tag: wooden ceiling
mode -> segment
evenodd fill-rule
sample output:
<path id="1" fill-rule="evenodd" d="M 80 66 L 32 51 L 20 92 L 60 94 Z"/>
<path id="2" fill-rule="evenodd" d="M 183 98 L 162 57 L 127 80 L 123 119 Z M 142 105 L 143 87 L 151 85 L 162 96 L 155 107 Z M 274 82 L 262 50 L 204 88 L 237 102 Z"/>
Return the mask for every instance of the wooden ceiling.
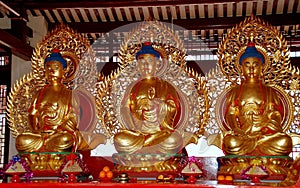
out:
<path id="1" fill-rule="evenodd" d="M 258 16 L 275 26 L 283 33 L 288 36 L 291 49 L 295 51 L 300 49 L 300 0 L 246 0 L 242 1 L 224 0 L 141 0 L 103 0 L 99 1 L 91 0 L 34 0 L 7 0 L 8 2 L 0 1 L 0 17 L 9 17 L 12 21 L 12 28 L 9 30 L 4 30 L 0 28 L 0 42 L 13 49 L 14 53 L 25 58 L 31 57 L 31 49 L 25 42 L 27 37 L 32 35 L 31 30 L 25 25 L 28 18 L 32 16 L 43 16 L 47 22 L 50 30 L 60 23 L 65 23 L 77 31 L 86 35 L 92 42 L 105 33 L 117 28 L 125 25 L 142 21 L 150 18 L 161 21 L 175 24 L 193 32 L 204 40 L 210 40 L 217 43 L 220 38 L 230 29 L 250 15 L 253 14 Z M 211 46 L 216 49 L 216 44 Z"/>

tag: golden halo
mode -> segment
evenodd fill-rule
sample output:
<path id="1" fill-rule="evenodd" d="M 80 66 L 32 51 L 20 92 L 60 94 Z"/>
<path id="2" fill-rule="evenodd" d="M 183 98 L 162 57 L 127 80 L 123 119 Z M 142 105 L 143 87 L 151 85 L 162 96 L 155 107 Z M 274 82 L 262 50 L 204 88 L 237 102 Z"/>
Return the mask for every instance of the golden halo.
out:
<path id="1" fill-rule="evenodd" d="M 64 59 L 66 59 L 68 66 L 66 71 L 64 83 L 66 84 L 68 88 L 72 88 L 72 79 L 76 76 L 79 71 L 79 67 L 81 63 L 80 60 L 84 54 L 90 46 L 88 39 L 76 32 L 72 29 L 65 25 L 59 25 L 48 34 L 41 42 L 37 44 L 36 48 L 34 50 L 32 58 L 32 67 L 34 78 L 38 80 L 39 83 L 45 83 L 45 76 L 44 61 L 47 56 L 51 53 L 53 49 L 58 49 L 62 55 Z"/>
<path id="2" fill-rule="evenodd" d="M 65 76 L 64 83 L 68 83 L 72 81 L 75 77 L 79 71 L 79 66 L 80 62 L 78 57 L 73 53 L 68 51 L 62 51 L 61 53 L 63 58 L 67 61 L 67 67 L 64 76 Z"/>
<path id="3" fill-rule="evenodd" d="M 170 60 L 179 65 L 184 66 L 185 62 L 186 53 L 184 49 L 184 45 L 183 42 L 177 34 L 173 30 L 163 23 L 158 21 L 145 21 L 137 24 L 135 29 L 130 32 L 128 36 L 124 40 L 123 44 L 121 46 L 119 54 L 120 63 L 119 64 L 122 69 L 129 64 L 134 63 L 136 53 L 141 49 L 144 42 L 151 42 L 154 49 L 159 52 L 162 58 L 170 58 Z M 154 38 L 152 36 L 160 36 Z"/>
<path id="4" fill-rule="evenodd" d="M 240 56 L 244 51 L 249 42 L 255 43 L 256 47 L 262 54 L 265 58 L 266 61 L 264 65 L 264 73 L 263 75 L 265 83 L 272 84 L 278 84 L 283 86 L 286 82 L 285 79 L 290 76 L 290 71 L 292 68 L 289 61 L 289 50 L 287 46 L 287 43 L 282 34 L 282 33 L 273 26 L 257 17 L 253 15 L 251 17 L 247 17 L 244 21 L 237 25 L 229 31 L 227 35 L 223 39 L 219 45 L 217 54 L 219 59 L 218 62 L 222 72 L 228 79 L 231 83 L 236 84 L 241 81 L 240 69 L 240 65 L 235 61 L 238 61 Z"/>

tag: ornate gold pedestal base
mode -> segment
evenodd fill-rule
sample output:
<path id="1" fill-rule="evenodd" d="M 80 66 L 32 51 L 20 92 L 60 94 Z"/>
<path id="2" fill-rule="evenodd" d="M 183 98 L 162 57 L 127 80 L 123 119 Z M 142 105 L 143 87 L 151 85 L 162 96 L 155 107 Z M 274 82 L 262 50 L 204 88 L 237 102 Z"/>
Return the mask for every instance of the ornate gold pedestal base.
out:
<path id="1" fill-rule="evenodd" d="M 19 156 L 20 156 L 22 160 L 26 161 L 27 164 L 33 173 L 34 178 L 35 177 L 44 177 L 61 176 L 61 170 L 62 166 L 66 161 L 66 157 L 71 154 L 68 152 L 33 152 L 31 153 L 20 153 Z"/>
<path id="2" fill-rule="evenodd" d="M 184 155 L 176 154 L 172 155 L 168 154 L 169 155 L 163 154 L 114 154 L 112 157 L 116 164 L 113 171 L 118 174 L 122 173 L 126 173 L 131 176 L 140 177 L 138 176 L 149 177 L 155 177 L 160 174 L 164 173 L 165 174 L 176 174 L 181 171 L 185 156 Z"/>
<path id="3" fill-rule="evenodd" d="M 233 180 L 238 180 L 249 179 L 253 176 L 260 177 L 266 180 L 281 180 L 285 179 L 290 168 L 293 164 L 293 159 L 287 156 L 226 156 L 217 158 L 219 165 L 218 176 L 232 176 Z"/>

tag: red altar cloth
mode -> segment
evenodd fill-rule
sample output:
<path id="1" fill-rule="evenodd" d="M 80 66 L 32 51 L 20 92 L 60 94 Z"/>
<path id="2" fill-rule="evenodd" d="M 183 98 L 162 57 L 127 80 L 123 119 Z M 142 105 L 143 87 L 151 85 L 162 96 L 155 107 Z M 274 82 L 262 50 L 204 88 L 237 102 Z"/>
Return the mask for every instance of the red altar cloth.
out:
<path id="1" fill-rule="evenodd" d="M 166 184 L 167 183 L 161 184 L 151 184 L 129 183 L 124 184 L 120 183 L 4 183 L 0 184 L 0 188 L 53 188 L 51 187 L 60 188 L 66 188 L 83 187 L 87 188 L 91 187 L 108 188 L 118 187 L 119 188 L 140 188 L 138 187 L 147 188 L 174 188 L 172 187 L 181 188 L 187 187 L 190 188 L 209 188 L 213 187 L 218 188 L 218 187 L 225 188 L 223 187 L 238 188 L 253 188 L 253 186 L 248 186 L 220 185 L 213 185 L 191 184 L 170 184 L 172 183 Z M 298 182 L 297 184 L 293 186 L 288 186 L 291 188 L 298 188 L 300 187 L 300 183 Z M 269 186 L 261 186 L 259 187 L 266 188 L 273 188 L 275 187 Z"/>

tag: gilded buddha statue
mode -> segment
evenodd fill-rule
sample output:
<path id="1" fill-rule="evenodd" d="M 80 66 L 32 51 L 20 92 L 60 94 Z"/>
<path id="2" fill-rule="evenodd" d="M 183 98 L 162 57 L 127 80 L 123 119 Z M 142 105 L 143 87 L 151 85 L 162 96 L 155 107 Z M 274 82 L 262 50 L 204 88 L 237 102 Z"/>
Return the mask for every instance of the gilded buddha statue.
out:
<path id="1" fill-rule="evenodd" d="M 70 28 L 62 24 L 58 26 L 47 35 L 35 48 L 31 60 L 31 72 L 18 79 L 11 89 L 8 98 L 7 118 L 12 135 L 16 140 L 15 145 L 19 155 L 22 160 L 26 161 L 30 169 L 34 172 L 34 176 L 56 176 L 62 174 L 63 166 L 72 156 L 76 156 L 80 161 L 80 152 L 88 152 L 101 144 L 106 143 L 107 138 L 97 126 L 99 122 L 96 115 L 95 94 L 95 87 L 98 73 L 94 59 L 94 54 L 90 47 L 90 41 Z"/>
<path id="2" fill-rule="evenodd" d="M 239 63 L 241 64 L 242 76 L 241 84 L 231 88 L 226 99 L 225 122 L 231 127 L 231 131 L 225 134 L 223 140 L 223 150 L 226 155 L 278 155 L 276 156 L 287 155 L 292 151 L 292 140 L 290 136 L 283 132 L 282 124 L 283 116 L 283 105 L 277 94 L 276 90 L 272 87 L 265 85 L 262 76 L 263 65 L 265 61 L 264 57 L 256 48 L 254 43 L 249 43 L 244 53 L 240 56 Z"/>
<path id="3" fill-rule="evenodd" d="M 298 126 L 299 118 L 298 114 L 299 107 L 298 103 L 299 97 L 299 73 L 296 68 L 291 65 L 289 59 L 289 53 L 286 41 L 280 32 L 274 27 L 265 22 L 259 18 L 252 15 L 228 32 L 227 36 L 223 38 L 218 48 L 218 63 L 219 65 L 214 73 L 207 75 L 208 83 L 215 84 L 208 87 L 212 88 L 210 96 L 219 96 L 215 98 L 212 97 L 213 119 L 207 126 L 206 130 L 208 143 L 216 145 L 222 150 L 225 155 L 217 158 L 219 167 L 217 172 L 221 179 L 230 176 L 232 180 L 242 180 L 256 178 L 262 178 L 270 180 L 281 180 L 285 179 L 293 163 L 293 159 L 290 155 L 295 145 L 299 144 L 299 130 Z M 218 126 L 214 127 L 216 121 Z"/>
<path id="4" fill-rule="evenodd" d="M 46 58 L 44 62 L 47 84 L 40 90 L 36 93 L 28 110 L 28 122 L 30 130 L 27 131 L 20 134 L 16 137 L 16 149 L 20 152 L 73 152 L 80 150 L 89 149 L 91 142 L 88 143 L 86 140 L 91 139 L 93 135 L 89 135 L 89 138 L 84 138 L 78 129 L 79 115 L 79 107 L 78 96 L 71 90 L 67 88 L 63 83 L 64 77 L 64 73 L 67 67 L 67 61 L 64 59 L 59 51 L 54 49 L 50 55 Z M 98 135 L 97 140 L 92 142 L 103 143 L 105 142 L 105 136 L 100 137 Z"/>
<path id="5" fill-rule="evenodd" d="M 178 35 L 164 24 L 157 21 L 145 21 L 145 22 L 137 24 L 137 28 L 132 31 L 125 39 L 120 47 L 119 56 L 119 68 L 107 76 L 99 77 L 98 94 L 96 100 L 98 109 L 98 113 L 104 129 L 111 139 L 117 152 L 112 155 L 112 158 L 115 163 L 114 171 L 118 173 L 127 173 L 135 176 L 135 173 L 145 172 L 146 173 L 151 172 L 151 176 L 157 173 L 173 173 L 177 174 L 181 167 L 183 160 L 186 156 L 185 147 L 190 143 L 196 143 L 202 135 L 209 116 L 209 101 L 206 87 L 206 83 L 199 74 L 192 69 L 186 66 L 186 54 L 183 43 Z"/>
<path id="6" fill-rule="evenodd" d="M 133 86 L 130 91 L 129 96 L 124 105 L 127 105 L 128 108 L 126 116 L 131 120 L 128 120 L 130 129 L 122 130 L 114 136 L 114 142 L 116 149 L 119 153 L 126 153 L 130 154 L 135 153 L 152 153 L 171 154 L 178 153 L 183 147 L 183 139 L 176 129 L 181 113 L 180 98 L 175 88 L 168 82 L 155 76 L 157 60 L 160 58 L 160 54 L 152 48 L 150 41 L 143 44 L 143 45 L 141 50 L 136 54 L 137 64 L 137 68 L 141 75 L 140 79 Z"/>

